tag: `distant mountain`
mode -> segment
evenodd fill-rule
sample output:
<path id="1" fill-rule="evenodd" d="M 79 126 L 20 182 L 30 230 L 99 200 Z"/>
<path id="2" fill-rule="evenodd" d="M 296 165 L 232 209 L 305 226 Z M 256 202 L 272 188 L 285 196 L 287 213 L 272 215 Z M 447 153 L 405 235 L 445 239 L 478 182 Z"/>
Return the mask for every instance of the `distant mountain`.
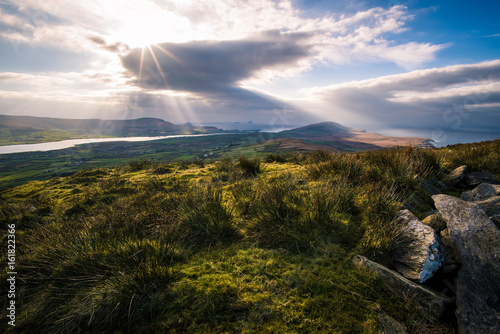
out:
<path id="1" fill-rule="evenodd" d="M 27 143 L 60 140 L 73 138 L 102 137 L 151 136 L 171 135 L 180 134 L 191 134 L 224 132 L 212 126 L 194 126 L 188 123 L 183 125 L 176 125 L 170 122 L 155 118 L 143 118 L 127 120 L 80 119 L 66 119 L 42 117 L 0 115 L 0 142 L 5 143 Z"/>
<path id="2" fill-rule="evenodd" d="M 298 128 L 277 133 L 275 138 L 293 138 L 301 140 L 311 144 L 331 147 L 343 151 L 355 151 L 397 146 L 433 147 L 428 139 L 419 137 L 400 137 L 386 136 L 361 130 L 346 127 L 334 122 L 323 122 L 321 123 L 313 124 Z"/>
<path id="3" fill-rule="evenodd" d="M 195 126 L 190 123 L 179 125 L 157 118 L 144 118 L 125 120 L 82 119 L 66 119 L 42 117 L 0 115 L 0 145 L 46 142 L 77 138 L 106 137 L 155 136 L 186 134 L 220 133 L 225 132 L 213 126 Z M 393 146 L 409 146 L 428 147 L 432 146 L 426 138 L 410 137 L 392 137 L 350 128 L 334 122 L 322 122 L 276 133 L 269 134 L 271 139 L 278 139 L 282 140 L 280 145 L 301 150 L 321 149 L 347 151 L 354 151 L 374 149 Z"/>
<path id="4" fill-rule="evenodd" d="M 313 124 L 294 129 L 280 132 L 281 134 L 294 136 L 299 135 L 312 135 L 310 136 L 319 135 L 329 135 L 340 132 L 347 132 L 353 129 L 346 127 L 334 122 L 323 122 L 321 123 Z"/>

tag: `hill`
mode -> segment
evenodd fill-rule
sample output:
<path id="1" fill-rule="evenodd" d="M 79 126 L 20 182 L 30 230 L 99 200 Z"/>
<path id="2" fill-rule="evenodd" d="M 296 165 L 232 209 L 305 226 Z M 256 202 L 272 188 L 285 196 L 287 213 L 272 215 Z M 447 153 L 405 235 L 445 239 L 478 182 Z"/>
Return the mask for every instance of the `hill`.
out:
<path id="1" fill-rule="evenodd" d="M 398 146 L 433 147 L 428 139 L 419 137 L 401 137 L 387 136 L 375 133 L 368 132 L 343 126 L 334 122 L 323 122 L 290 130 L 279 132 L 276 136 L 280 138 L 292 138 L 299 139 L 312 144 L 328 146 L 343 151 L 355 151 L 384 148 Z"/>
<path id="2" fill-rule="evenodd" d="M 404 205 L 420 215 L 432 209 L 433 201 L 422 180 L 448 180 L 452 170 L 466 163 L 472 171 L 486 170 L 500 174 L 500 145 L 499 141 L 439 149 L 397 148 L 376 150 L 359 154 L 318 152 L 277 154 L 269 153 L 265 158 L 227 157 L 212 161 L 171 162 L 140 160 L 114 167 L 82 170 L 70 176 L 32 182 L 0 192 L 0 250 L 13 258 L 9 240 L 15 240 L 15 285 L 5 271 L 0 274 L 0 290 L 15 289 L 16 297 L 0 296 L 0 316 L 4 319 L 9 316 L 10 301 L 15 300 L 15 328 L 0 321 L 0 332 L 9 333 L 52 333 L 75 332 L 104 333 L 380 333 L 379 318 L 384 314 L 403 323 L 410 333 L 457 333 L 454 303 L 447 304 L 443 318 L 435 318 L 411 293 L 397 294 L 372 274 L 353 265 L 352 256 L 362 255 L 390 267 L 395 249 L 408 247 L 408 240 L 400 237 L 403 226 L 396 218 L 398 210 Z M 455 297 L 454 276 L 443 272 L 439 278 L 428 284 L 432 288 Z M 461 189 L 450 186 L 448 192 L 460 194 Z M 277 141 L 266 145 L 266 150 L 281 143 Z"/>
<path id="3" fill-rule="evenodd" d="M 198 134 L 205 133 L 222 132 L 222 130 L 209 126 L 194 126 L 188 123 L 184 125 L 176 125 L 170 122 L 156 118 L 144 118 L 124 120 L 88 119 L 67 119 L 43 117 L 0 115 L 0 145 L 13 144 L 21 144 L 44 142 L 80 138 L 146 136 L 155 136 L 185 134 Z"/>

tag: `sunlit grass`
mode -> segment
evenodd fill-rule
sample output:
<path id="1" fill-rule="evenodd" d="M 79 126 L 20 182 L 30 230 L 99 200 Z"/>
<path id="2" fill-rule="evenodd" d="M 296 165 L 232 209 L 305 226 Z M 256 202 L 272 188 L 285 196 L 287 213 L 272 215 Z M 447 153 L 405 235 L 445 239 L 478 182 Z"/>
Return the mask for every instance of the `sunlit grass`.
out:
<path id="1" fill-rule="evenodd" d="M 377 314 L 381 309 L 403 322 L 412 330 L 424 332 L 426 317 L 414 318 L 423 311 L 410 300 L 395 297 L 371 276 L 352 267 L 350 260 L 354 254 L 363 254 L 389 265 L 391 252 L 402 242 L 399 223 L 394 219 L 403 202 L 412 201 L 409 195 L 423 192 L 417 178 L 443 178 L 450 169 L 464 161 L 477 169 L 481 166 L 495 173 L 498 156 L 497 142 L 473 147 L 433 150 L 398 148 L 374 152 L 347 154 L 326 153 L 270 155 L 266 158 L 229 158 L 211 162 L 164 163 L 140 160 L 113 169 L 103 168 L 82 171 L 68 177 L 29 183 L 0 193 L 2 230 L 0 251 L 6 252 L 5 224 L 16 224 L 17 236 L 18 286 L 16 333 L 77 331 L 96 332 L 176 332 L 209 333 L 232 332 L 250 333 L 259 332 L 378 333 Z M 450 326 L 443 323 L 432 323 L 442 332 L 451 331 Z M 0 313 L 4 318 L 7 300 L 2 296 Z M 0 288 L 7 292 L 5 273 Z"/>

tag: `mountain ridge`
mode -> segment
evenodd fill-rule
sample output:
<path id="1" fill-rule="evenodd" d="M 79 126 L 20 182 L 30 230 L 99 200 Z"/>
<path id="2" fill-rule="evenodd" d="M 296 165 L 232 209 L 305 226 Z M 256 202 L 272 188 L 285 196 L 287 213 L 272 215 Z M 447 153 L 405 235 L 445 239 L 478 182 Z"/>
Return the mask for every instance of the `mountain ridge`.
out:
<path id="1" fill-rule="evenodd" d="M 0 115 L 0 145 L 37 143 L 70 139 L 98 137 L 160 136 L 165 135 L 218 133 L 229 132 L 213 126 L 195 126 L 190 123 L 182 125 L 177 125 L 159 118 L 147 117 L 123 120 L 101 119 L 69 119 L 46 117 Z M 433 147 L 428 139 L 419 137 L 399 137 L 387 136 L 347 127 L 335 122 L 330 121 L 306 125 L 301 127 L 272 134 L 272 138 L 279 139 L 296 139 L 308 144 L 307 147 L 327 147 L 342 151 L 354 151 L 375 149 L 396 146 Z"/>
<path id="2" fill-rule="evenodd" d="M 321 122 L 290 130 L 288 130 L 277 133 L 277 138 L 293 138 L 317 145 L 322 145 L 335 148 L 344 151 L 350 151 L 376 149 L 397 146 L 411 146 L 428 148 L 433 146 L 429 139 L 421 137 L 403 137 L 387 136 L 362 130 L 347 127 L 335 122 Z"/>

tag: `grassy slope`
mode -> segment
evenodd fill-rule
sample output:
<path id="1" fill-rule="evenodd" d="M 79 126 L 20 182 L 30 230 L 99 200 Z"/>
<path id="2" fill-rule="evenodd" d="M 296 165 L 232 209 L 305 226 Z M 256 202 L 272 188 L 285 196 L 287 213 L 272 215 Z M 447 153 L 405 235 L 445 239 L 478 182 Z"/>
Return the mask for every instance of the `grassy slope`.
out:
<path id="1" fill-rule="evenodd" d="M 461 163 L 466 163 L 477 169 L 500 173 L 500 141 L 477 145 L 470 145 L 444 150 L 395 149 L 356 154 L 269 154 L 265 163 L 255 159 L 223 159 L 210 164 L 191 164 L 136 161 L 120 167 L 82 171 L 72 176 L 28 183 L 2 192 L 0 214 L 2 225 L 1 252 L 6 253 L 6 223 L 16 223 L 18 281 L 16 333 L 73 331 L 77 329 L 93 332 L 167 332 L 176 333 L 267 332 L 378 333 L 377 314 L 381 309 L 405 323 L 412 333 L 452 333 L 453 323 L 426 320 L 425 312 L 410 300 L 395 297 L 370 275 L 351 266 L 350 258 L 359 252 L 386 263 L 394 246 L 400 241 L 397 227 L 392 219 L 398 206 L 396 198 L 408 198 L 422 191 L 414 178 L 415 173 L 424 177 L 441 176 Z M 0 313 L 5 320 L 6 299 L 3 293 Z M 2 274 L 0 288 L 7 292 L 6 278 Z"/>
<path id="2" fill-rule="evenodd" d="M 185 125 L 178 125 L 155 118 L 145 118 L 125 120 L 76 119 L 65 119 L 41 117 L 0 115 L 0 145 L 28 144 L 48 142 L 72 139 L 141 136 L 154 136 L 180 134 L 194 134 L 224 132 L 213 127 L 209 127 Z"/>

